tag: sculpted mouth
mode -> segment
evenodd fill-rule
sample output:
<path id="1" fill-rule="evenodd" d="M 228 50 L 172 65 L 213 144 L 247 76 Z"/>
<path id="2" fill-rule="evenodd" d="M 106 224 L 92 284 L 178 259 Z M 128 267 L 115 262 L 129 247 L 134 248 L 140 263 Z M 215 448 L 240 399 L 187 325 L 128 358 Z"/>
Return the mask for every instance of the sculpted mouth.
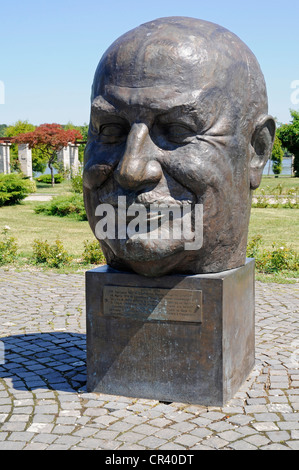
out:
<path id="1" fill-rule="evenodd" d="M 140 213 L 144 214 L 144 218 L 146 221 L 159 226 L 163 224 L 163 222 L 171 221 L 172 223 L 173 218 L 181 218 L 181 210 L 177 210 L 184 206 L 175 205 L 169 206 L 156 205 L 152 205 L 148 206 L 139 204 L 134 204 L 129 208 L 127 208 L 125 212 L 126 216 L 125 218 L 126 224 L 129 224 L 132 220 L 136 219 L 136 214 Z M 118 220 L 120 211 L 116 206 L 115 211 L 117 220 Z M 129 212 L 128 209 L 132 209 Z M 186 207 L 186 204 L 183 205 Z"/>
<path id="2" fill-rule="evenodd" d="M 195 203 L 195 198 L 176 199 L 170 195 L 164 196 L 160 198 L 154 195 L 150 195 L 150 197 L 148 193 L 143 193 L 138 195 L 134 194 L 128 194 L 130 195 L 122 194 L 104 194 L 100 188 L 97 192 L 98 196 L 98 200 L 99 204 L 109 204 L 116 209 L 119 207 L 119 197 L 126 198 L 126 208 L 132 206 L 141 207 L 145 207 L 147 211 L 154 207 L 155 209 L 161 207 L 180 207 L 188 205 L 191 205 Z"/>

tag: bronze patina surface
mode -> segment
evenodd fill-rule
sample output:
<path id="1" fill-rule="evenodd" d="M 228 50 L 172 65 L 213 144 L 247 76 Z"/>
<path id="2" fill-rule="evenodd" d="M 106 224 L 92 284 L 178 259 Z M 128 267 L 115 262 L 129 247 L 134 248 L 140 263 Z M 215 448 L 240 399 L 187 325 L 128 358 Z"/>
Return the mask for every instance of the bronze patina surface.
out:
<path id="1" fill-rule="evenodd" d="M 255 56 L 239 38 L 221 26 L 198 19 L 179 17 L 157 19 L 133 29 L 116 40 L 104 54 L 96 70 L 92 88 L 90 125 L 86 148 L 83 180 L 85 205 L 90 225 L 103 250 L 108 265 L 86 273 L 87 325 L 87 364 L 88 390 L 169 401 L 179 401 L 208 405 L 222 405 L 233 396 L 250 372 L 254 363 L 254 260 L 245 260 L 252 193 L 260 184 L 263 169 L 271 153 L 275 134 L 275 121 L 269 116 L 265 81 Z M 192 237 L 200 243 L 191 246 L 187 231 L 176 231 L 185 221 L 185 213 L 190 215 Z M 145 224 L 133 218 L 136 208 L 145 215 Z M 165 218 L 165 208 L 172 208 L 171 217 Z M 139 229 L 139 233 L 132 231 L 132 224 Z"/>
<path id="2" fill-rule="evenodd" d="M 199 249 L 186 251 L 184 237 L 177 239 L 142 240 L 130 237 L 122 238 L 108 236 L 100 242 L 108 264 L 116 269 L 129 270 L 151 277 L 174 273 L 194 274 L 219 272 L 244 265 L 251 204 L 252 190 L 259 186 L 264 166 L 270 156 L 275 132 L 275 121 L 268 114 L 265 81 L 255 56 L 239 38 L 221 26 L 195 18 L 171 17 L 158 19 L 139 26 L 116 40 L 104 54 L 96 70 L 92 88 L 90 125 L 85 155 L 84 184 L 84 198 L 90 225 L 95 234 L 97 221 L 96 208 L 102 204 L 108 204 L 117 210 L 118 198 L 125 197 L 126 205 L 139 204 L 149 211 L 150 204 L 193 208 L 200 203 L 203 207 L 203 243 Z M 129 216 L 122 224 L 129 226 Z M 116 217 L 116 229 L 120 220 Z"/>
<path id="3" fill-rule="evenodd" d="M 255 337 L 254 326 L 254 260 L 249 260 L 244 266 L 218 274 L 184 275 L 167 275 L 162 277 L 150 278 L 130 272 L 121 272 L 105 266 L 86 272 L 87 324 L 87 386 L 89 391 L 133 397 L 207 405 L 221 406 L 233 397 L 252 369 L 254 362 Z M 173 291 L 189 291 L 191 297 L 193 292 L 202 292 L 201 321 L 186 321 L 186 311 L 184 307 L 174 316 L 170 311 L 168 316 L 163 304 L 165 297 L 159 296 L 162 306 L 158 314 L 159 303 L 145 304 L 143 296 L 131 303 L 131 314 L 125 308 L 107 311 L 105 307 L 105 286 L 112 286 L 116 293 L 118 285 L 120 296 L 120 304 L 130 306 L 125 296 L 139 289 L 148 289 L 153 291 L 153 296 L 158 291 L 164 290 L 166 294 Z M 156 313 L 152 319 L 152 314 L 156 309 Z"/>

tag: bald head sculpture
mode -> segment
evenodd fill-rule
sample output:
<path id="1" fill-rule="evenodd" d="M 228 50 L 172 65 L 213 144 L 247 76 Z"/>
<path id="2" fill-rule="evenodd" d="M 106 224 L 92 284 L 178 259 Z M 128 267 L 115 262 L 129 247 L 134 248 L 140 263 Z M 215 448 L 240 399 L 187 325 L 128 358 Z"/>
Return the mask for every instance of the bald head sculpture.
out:
<path id="1" fill-rule="evenodd" d="M 83 183 L 85 204 L 90 225 L 102 248 L 109 265 L 119 270 L 132 270 L 144 276 L 160 276 L 172 273 L 196 274 L 201 273 L 214 273 L 242 266 L 245 262 L 252 193 L 260 184 L 263 169 L 271 153 L 275 132 L 275 122 L 268 114 L 267 94 L 264 79 L 257 61 L 253 54 L 239 38 L 224 28 L 212 23 L 192 18 L 170 17 L 146 23 L 123 35 L 110 46 L 97 67 L 92 88 L 89 134 L 85 152 L 85 163 Z M 180 208 L 181 214 L 189 212 L 194 239 L 201 232 L 201 243 L 187 246 L 184 231 L 180 237 L 169 236 L 176 216 L 169 218 L 165 227 L 158 207 Z M 132 208 L 142 210 L 147 216 L 147 237 L 138 233 L 131 237 L 129 228 L 133 218 Z M 115 224 L 115 231 L 107 230 L 104 234 L 97 227 L 104 213 L 99 207 L 105 208 L 106 225 Z M 160 236 L 151 236 L 153 213 L 160 225 Z"/>

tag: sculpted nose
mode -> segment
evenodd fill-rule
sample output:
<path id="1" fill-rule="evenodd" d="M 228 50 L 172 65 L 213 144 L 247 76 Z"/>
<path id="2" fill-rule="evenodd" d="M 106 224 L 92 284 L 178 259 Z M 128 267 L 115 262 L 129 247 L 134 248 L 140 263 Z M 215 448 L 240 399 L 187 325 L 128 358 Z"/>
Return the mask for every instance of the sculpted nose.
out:
<path id="1" fill-rule="evenodd" d="M 127 139 L 125 152 L 115 171 L 115 178 L 122 187 L 126 189 L 139 189 L 151 183 L 158 183 L 162 176 L 162 169 L 160 163 L 153 159 L 152 153 L 153 149 L 149 142 L 150 142 L 148 127 L 143 123 L 135 123 L 132 127 Z"/>

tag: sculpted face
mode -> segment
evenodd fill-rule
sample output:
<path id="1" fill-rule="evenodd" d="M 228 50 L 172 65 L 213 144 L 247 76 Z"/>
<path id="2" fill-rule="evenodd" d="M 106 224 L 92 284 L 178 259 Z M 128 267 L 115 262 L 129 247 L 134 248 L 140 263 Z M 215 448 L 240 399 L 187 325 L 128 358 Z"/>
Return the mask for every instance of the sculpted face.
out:
<path id="1" fill-rule="evenodd" d="M 123 36 L 110 47 L 100 62 L 95 75 L 92 92 L 91 115 L 88 141 L 85 152 L 84 191 L 85 204 L 90 225 L 95 234 L 99 219 L 97 207 L 104 204 L 114 209 L 116 236 L 109 236 L 100 242 L 108 264 L 117 269 L 129 269 L 146 276 L 159 276 L 170 273 L 213 273 L 244 265 L 251 203 L 251 191 L 259 185 L 263 168 L 271 153 L 275 130 L 274 120 L 267 114 L 267 98 L 263 77 L 255 58 L 246 46 L 233 34 L 215 24 L 188 18 L 164 18 L 141 26 Z M 193 232 L 202 230 L 203 236 L 202 244 L 186 250 L 186 238 L 173 239 L 167 235 L 175 221 L 170 220 L 164 227 L 162 217 L 158 215 L 164 237 L 117 237 L 117 233 L 130 225 L 134 214 L 129 211 L 124 218 L 118 203 L 125 200 L 125 209 L 136 203 L 144 210 L 149 221 L 153 215 L 150 209 L 154 206 L 166 206 L 189 210 L 192 215 Z M 202 207 L 202 219 L 196 219 L 196 207 Z M 153 227 L 148 224 L 148 234 Z"/>

